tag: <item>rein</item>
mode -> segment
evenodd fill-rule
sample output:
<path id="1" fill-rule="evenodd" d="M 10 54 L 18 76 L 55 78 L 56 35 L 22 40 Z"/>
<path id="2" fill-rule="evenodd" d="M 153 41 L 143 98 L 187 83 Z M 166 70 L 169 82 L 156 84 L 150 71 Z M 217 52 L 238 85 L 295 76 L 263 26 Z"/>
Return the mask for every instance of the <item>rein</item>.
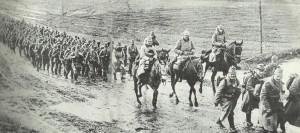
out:
<path id="1" fill-rule="evenodd" d="M 199 76 L 201 71 L 199 73 L 195 67 L 195 65 L 190 55 L 189 58 L 189 59 L 192 64 L 193 67 L 195 72 L 197 73 L 197 76 Z"/>

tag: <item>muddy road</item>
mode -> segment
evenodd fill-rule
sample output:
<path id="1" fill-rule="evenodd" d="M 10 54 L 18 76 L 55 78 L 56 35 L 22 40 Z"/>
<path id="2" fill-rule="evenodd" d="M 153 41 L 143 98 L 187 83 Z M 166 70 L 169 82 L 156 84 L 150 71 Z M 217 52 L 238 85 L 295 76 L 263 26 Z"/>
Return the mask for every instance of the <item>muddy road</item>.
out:
<path id="1" fill-rule="evenodd" d="M 170 81 L 166 86 L 161 85 L 159 89 L 157 109 L 153 109 L 151 102 L 152 98 L 152 89 L 143 88 L 142 106 L 138 106 L 133 88 L 133 81 L 127 75 L 125 83 L 118 80 L 107 83 L 102 82 L 88 83 L 82 78 L 80 84 L 76 85 L 60 76 L 53 75 L 43 71 L 37 73 L 28 60 L 15 54 L 0 43 L 0 132 L 59 132 L 146 132 L 187 132 L 191 133 L 208 132 L 228 132 L 218 128 L 215 123 L 220 113 L 220 108 L 213 107 L 213 94 L 209 79 L 211 72 L 207 73 L 202 94 L 197 93 L 199 107 L 189 107 L 188 103 L 189 87 L 185 81 L 176 85 L 176 89 L 180 102 L 177 106 L 174 98 L 168 98 L 171 91 Z M 1 1 L 0 12 L 18 19 L 24 19 L 28 22 L 65 31 L 69 34 L 105 42 L 109 40 L 109 34 L 113 34 L 116 41 L 120 41 L 124 44 L 128 44 L 132 38 L 140 45 L 144 37 L 154 30 L 163 48 L 171 48 L 180 37 L 181 33 L 185 28 L 189 29 L 199 55 L 201 50 L 210 48 L 211 35 L 216 25 L 223 24 L 226 28 L 229 40 L 239 40 L 244 39 L 242 58 L 246 59 L 258 54 L 259 50 L 259 30 L 258 7 L 257 3 L 246 0 L 238 2 L 234 0 L 215 1 L 191 0 L 191 2 L 148 0 L 141 1 L 135 0 L 85 0 L 85 2 L 78 0 L 14 0 L 10 1 Z M 264 26 L 264 52 L 280 51 L 288 49 L 299 48 L 300 28 L 298 24 L 300 17 L 299 2 L 270 3 L 276 0 L 265 0 L 263 4 Z M 240 98 L 235 112 L 235 123 L 239 132 L 257 132 L 252 129 L 243 128 L 245 114 L 240 111 L 241 99 Z M 285 73 L 284 83 L 290 73 L 299 73 L 300 59 L 287 60 L 282 64 Z M 286 124 L 288 133 L 298 133 L 299 129 Z M 252 120 L 256 124 L 258 113 L 255 109 Z M 238 71 L 238 79 L 242 78 L 244 71 Z M 200 84 L 196 84 L 197 91 Z M 228 127 L 228 122 L 223 123 Z"/>
<path id="2" fill-rule="evenodd" d="M 0 103 L 1 107 L 0 112 L 1 116 L 0 125 L 0 129 L 5 131 L 46 132 L 228 132 L 218 128 L 215 123 L 220 113 L 220 108 L 213 107 L 213 96 L 209 79 L 210 73 L 207 74 L 202 94 L 197 93 L 199 107 L 189 107 L 188 102 L 189 87 L 185 81 L 176 85 L 178 95 L 180 102 L 177 106 L 174 98 L 168 98 L 171 90 L 169 81 L 166 86 L 161 85 L 159 89 L 158 102 L 158 108 L 154 110 L 151 104 L 152 96 L 152 90 L 145 87 L 142 91 L 143 95 L 141 99 L 142 105 L 137 104 L 133 88 L 133 81 L 127 75 L 125 83 L 118 80 L 110 83 L 99 82 L 88 84 L 82 79 L 79 85 L 74 84 L 60 76 L 54 76 L 43 71 L 38 72 L 33 68 L 28 60 L 15 54 L 11 51 L 1 44 L 0 46 L 1 78 Z M 240 110 L 241 98 L 235 111 L 235 121 L 237 128 L 240 132 L 255 132 L 254 129 L 249 129 L 243 128 L 244 114 Z M 288 73 L 295 72 L 295 67 L 300 65 L 300 59 L 293 59 L 283 64 L 286 78 Z M 253 116 L 253 122 L 257 120 L 258 112 L 256 109 Z M 294 128 L 287 124 L 288 131 L 297 131 Z M 239 71 L 238 78 L 242 79 L 243 71 Z M 199 84 L 196 84 L 196 88 L 199 88 Z M 224 125 L 228 127 L 227 121 Z"/>

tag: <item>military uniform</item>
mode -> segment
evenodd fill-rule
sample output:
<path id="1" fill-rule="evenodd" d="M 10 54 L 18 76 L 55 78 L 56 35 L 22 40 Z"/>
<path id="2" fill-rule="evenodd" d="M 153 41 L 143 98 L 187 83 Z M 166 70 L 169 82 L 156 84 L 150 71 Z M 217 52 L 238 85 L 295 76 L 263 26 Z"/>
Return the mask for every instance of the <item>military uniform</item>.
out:
<path id="1" fill-rule="evenodd" d="M 283 112 L 283 104 L 280 99 L 280 95 L 282 95 L 283 91 L 283 84 L 281 81 L 279 82 L 274 79 L 274 76 L 272 76 L 269 80 L 265 82 L 262 88 L 260 96 L 261 101 L 260 104 L 261 123 L 262 123 L 264 129 L 270 132 L 274 132 L 275 133 L 279 123 L 284 121 Z"/>
<path id="2" fill-rule="evenodd" d="M 77 80 L 79 75 L 80 75 L 81 70 L 83 65 L 84 59 L 84 58 L 80 53 L 76 52 L 72 53 L 73 56 L 74 54 L 73 63 L 75 72 L 74 75 L 74 79 Z"/>
<path id="3" fill-rule="evenodd" d="M 239 83 L 238 79 L 230 79 L 228 76 L 222 80 L 219 85 L 216 93 L 214 101 L 215 105 L 219 105 L 220 104 L 222 108 L 222 111 L 221 116 L 220 116 L 218 121 L 216 122 L 220 125 L 222 125 L 222 123 L 221 122 L 228 118 L 229 124 L 231 129 L 234 130 L 235 130 L 234 121 L 234 111 L 240 94 L 241 92 L 239 87 L 238 89 Z"/>
<path id="4" fill-rule="evenodd" d="M 110 53 L 109 49 L 105 46 L 100 52 L 99 56 L 102 63 L 101 62 L 102 67 L 103 77 L 106 79 L 107 78 L 108 68 L 109 63 L 110 59 Z"/>
<path id="5" fill-rule="evenodd" d="M 141 75 L 145 73 L 145 69 L 147 70 L 151 67 L 151 63 L 157 54 L 156 55 L 156 51 L 153 45 L 152 44 L 151 42 L 149 45 L 148 40 L 152 39 L 150 37 L 146 37 L 144 45 L 141 48 L 140 53 L 140 57 L 139 66 L 137 70 L 137 77 L 140 77 Z M 137 78 L 139 79 L 141 78 Z"/>
<path id="6" fill-rule="evenodd" d="M 290 124 L 295 126 L 300 127 L 300 77 L 296 77 L 292 82 L 290 85 L 289 90 L 290 94 L 288 102 L 285 107 L 285 113 L 286 119 Z"/>
<path id="7" fill-rule="evenodd" d="M 179 40 L 178 40 L 175 46 L 174 52 L 178 55 L 176 58 L 177 61 L 175 63 L 173 67 L 177 70 L 181 70 L 182 72 L 182 67 L 183 63 L 189 59 L 190 55 L 193 55 L 195 50 L 194 45 L 193 47 L 193 42 L 192 42 L 189 37 L 188 40 L 186 40 L 183 38 Z M 188 36 L 190 35 L 189 31 L 185 30 L 183 33 L 183 35 L 187 35 Z"/>
<path id="8" fill-rule="evenodd" d="M 50 51 L 48 47 L 46 46 L 44 46 L 42 52 L 42 59 L 43 65 L 43 69 L 44 71 L 46 66 L 47 66 L 47 70 L 49 73 L 49 67 L 50 63 L 49 54 Z"/>
<path id="9" fill-rule="evenodd" d="M 96 48 L 94 45 L 94 49 L 89 52 L 87 56 L 88 63 L 89 67 L 89 78 L 95 81 L 96 79 L 96 69 L 97 63 L 99 60 L 99 55 L 97 53 Z"/>
<path id="10" fill-rule="evenodd" d="M 260 102 L 259 96 L 261 87 L 263 83 L 264 82 L 257 77 L 258 76 L 253 75 L 248 79 L 246 87 L 246 91 L 244 95 L 243 96 L 242 111 L 246 113 L 246 122 L 248 122 L 249 126 L 251 126 L 253 125 L 251 121 L 251 113 L 253 109 L 259 108 L 259 100 Z"/>
<path id="11" fill-rule="evenodd" d="M 265 77 L 271 77 L 273 75 L 276 68 L 279 67 L 278 64 L 275 63 L 271 63 L 265 67 Z"/>
<path id="12" fill-rule="evenodd" d="M 138 52 L 137 47 L 133 44 L 128 48 L 128 52 L 130 56 L 129 59 L 129 73 L 132 77 L 132 69 L 133 63 L 134 63 L 137 56 L 138 56 Z"/>
<path id="13" fill-rule="evenodd" d="M 123 48 L 119 42 L 118 47 L 117 45 L 114 51 L 115 59 L 113 63 L 113 71 L 115 81 L 116 79 L 116 73 L 117 71 L 121 71 L 122 79 L 124 78 L 125 70 L 123 65 L 124 63 L 124 59 L 125 55 L 123 49 Z"/>
<path id="14" fill-rule="evenodd" d="M 207 53 L 210 53 L 209 57 L 209 61 L 212 62 L 214 62 L 219 61 L 223 59 L 222 55 L 224 55 L 224 51 L 219 48 L 221 48 L 225 46 L 226 40 L 225 32 L 222 26 L 220 24 L 216 29 L 214 34 L 212 36 L 212 46 L 211 53 L 209 52 Z"/>

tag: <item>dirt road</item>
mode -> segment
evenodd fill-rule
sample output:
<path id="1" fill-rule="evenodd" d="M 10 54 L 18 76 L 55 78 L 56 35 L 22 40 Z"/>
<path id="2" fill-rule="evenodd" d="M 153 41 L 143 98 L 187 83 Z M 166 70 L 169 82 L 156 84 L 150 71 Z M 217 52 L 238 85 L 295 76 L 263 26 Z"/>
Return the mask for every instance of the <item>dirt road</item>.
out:
<path id="1" fill-rule="evenodd" d="M 226 130 L 221 130 L 216 126 L 215 121 L 220 113 L 220 109 L 213 106 L 212 92 L 207 76 L 203 94 L 197 94 L 199 107 L 189 107 L 188 101 L 189 86 L 184 82 L 177 85 L 177 93 L 180 101 L 179 105 L 175 105 L 175 99 L 168 96 L 171 91 L 170 82 L 165 86 L 161 85 L 159 89 L 158 104 L 158 109 L 154 110 L 151 104 L 152 96 L 152 90 L 143 88 L 142 106 L 138 106 L 135 97 L 132 82 L 128 76 L 125 84 L 118 81 L 111 83 L 98 82 L 94 84 L 87 84 L 82 81 L 80 85 L 75 85 L 68 80 L 42 72 L 37 72 L 25 58 L 16 55 L 1 44 L 0 46 L 1 78 L 0 103 L 1 107 L 0 112 L 1 116 L 0 124 L 1 130 L 8 131 L 18 131 L 57 132 L 154 132 L 226 132 Z M 240 99 L 238 105 L 235 111 L 236 124 L 238 129 L 242 132 L 255 132 L 252 130 L 243 128 L 244 115 L 240 110 Z M 299 65 L 299 59 L 290 61 L 289 64 Z M 255 110 L 253 119 L 256 120 L 257 112 Z M 238 74 L 240 79 L 243 73 L 241 70 Z M 291 66 L 287 63 L 283 65 Z M 287 126 L 290 131 L 290 126 Z M 198 88 L 199 84 L 195 86 Z"/>
<path id="2" fill-rule="evenodd" d="M 175 106 L 175 99 L 168 96 L 171 91 L 170 82 L 165 86 L 160 86 L 158 98 L 158 109 L 153 110 L 151 103 L 152 89 L 143 89 L 142 106 L 138 106 L 134 93 L 132 80 L 127 76 L 125 84 L 118 81 L 111 83 L 98 82 L 89 84 L 82 81 L 80 85 L 75 85 L 62 77 L 36 71 L 31 65 L 29 61 L 13 53 L 0 43 L 0 131 L 23 132 L 144 132 L 205 132 L 227 132 L 218 128 L 215 123 L 221 109 L 213 107 L 213 96 L 208 76 L 206 80 L 202 95 L 197 92 L 199 107 L 189 107 L 188 102 L 189 87 L 184 81 L 176 86 L 180 103 Z M 65 31 L 69 34 L 76 35 L 98 40 L 102 42 L 108 41 L 108 34 L 113 33 L 116 39 L 125 44 L 134 38 L 139 42 L 154 29 L 162 46 L 170 49 L 180 37 L 181 33 L 185 28 L 189 28 L 192 33 L 191 37 L 195 43 L 198 51 L 210 48 L 210 38 L 216 24 L 224 24 L 230 40 L 244 40 L 243 53 L 243 60 L 259 53 L 259 28 L 257 3 L 247 1 L 237 2 L 233 0 L 213 2 L 209 1 L 194 0 L 190 2 L 175 2 L 168 0 L 162 2 L 158 0 L 138 2 L 137 0 L 126 0 L 122 1 L 112 0 L 88 0 L 84 2 L 77 0 L 17 0 L 15 1 L 1 1 L 0 12 L 14 17 L 18 19 L 24 18 L 27 22 L 49 26 L 53 28 Z M 269 52 L 295 48 L 299 48 L 299 3 L 268 3 L 263 3 L 264 27 L 264 52 Z M 240 110 L 240 99 L 235 112 L 235 122 L 239 132 L 256 132 L 251 129 L 244 129 L 243 124 L 245 116 Z M 286 72 L 296 72 L 295 66 L 299 66 L 299 58 L 282 64 Z M 288 131 L 297 133 L 298 129 L 287 125 Z M 256 123 L 258 112 L 256 109 L 253 115 L 253 122 Z M 240 80 L 244 71 L 239 71 L 238 76 Z M 200 88 L 198 83 L 195 88 Z"/>

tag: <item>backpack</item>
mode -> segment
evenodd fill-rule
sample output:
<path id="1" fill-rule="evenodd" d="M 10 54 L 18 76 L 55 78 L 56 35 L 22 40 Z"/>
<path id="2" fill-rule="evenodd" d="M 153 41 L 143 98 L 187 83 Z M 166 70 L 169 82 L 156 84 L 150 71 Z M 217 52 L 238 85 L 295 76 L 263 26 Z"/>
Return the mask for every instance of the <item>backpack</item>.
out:
<path id="1" fill-rule="evenodd" d="M 245 72 L 244 75 L 243 79 L 242 88 L 246 89 L 247 83 L 251 76 L 253 75 L 251 71 L 247 71 L 249 72 Z"/>
<path id="2" fill-rule="evenodd" d="M 296 77 L 298 76 L 294 75 L 291 75 L 293 76 L 290 76 L 287 82 L 286 88 L 288 89 L 286 90 L 289 90 L 291 85 Z"/>

